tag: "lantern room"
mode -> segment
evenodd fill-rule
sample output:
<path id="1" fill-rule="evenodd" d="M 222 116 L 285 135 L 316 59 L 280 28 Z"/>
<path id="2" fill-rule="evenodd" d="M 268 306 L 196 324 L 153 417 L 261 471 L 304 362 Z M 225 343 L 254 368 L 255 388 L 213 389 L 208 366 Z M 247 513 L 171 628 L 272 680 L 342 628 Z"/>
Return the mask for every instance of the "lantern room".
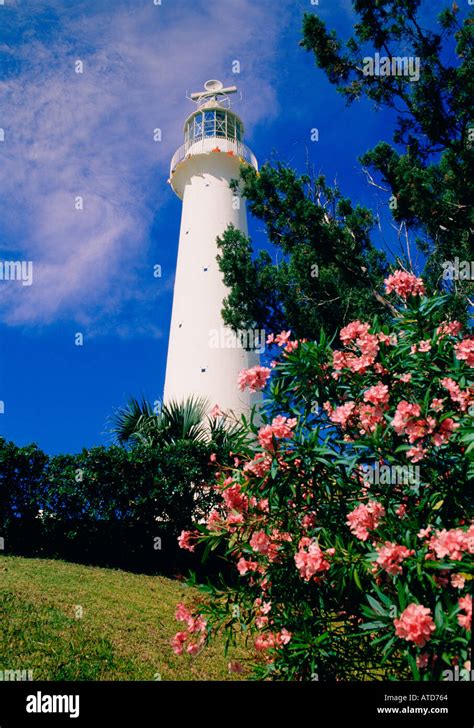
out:
<path id="1" fill-rule="evenodd" d="M 185 147 L 187 151 L 193 144 L 203 139 L 210 138 L 220 138 L 235 141 L 242 142 L 244 130 L 243 123 L 235 113 L 212 102 L 208 102 L 206 105 L 195 112 L 187 119 L 184 130 L 185 142 Z"/>

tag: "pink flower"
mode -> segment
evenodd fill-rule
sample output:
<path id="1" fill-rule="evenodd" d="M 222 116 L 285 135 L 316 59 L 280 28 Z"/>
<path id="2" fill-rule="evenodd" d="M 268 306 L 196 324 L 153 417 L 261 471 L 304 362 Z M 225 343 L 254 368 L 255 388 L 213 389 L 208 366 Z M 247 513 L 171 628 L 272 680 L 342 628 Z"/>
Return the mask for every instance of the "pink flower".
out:
<path id="1" fill-rule="evenodd" d="M 417 419 L 421 413 L 420 405 L 410 403 L 402 399 L 397 406 L 395 415 L 391 423 L 396 432 L 400 435 L 407 434 L 411 444 L 417 439 L 425 435 L 429 429 L 425 420 Z"/>
<path id="2" fill-rule="evenodd" d="M 465 584 L 465 578 L 460 574 L 452 574 L 451 579 L 451 585 L 455 588 L 459 589 L 463 589 Z"/>
<path id="3" fill-rule="evenodd" d="M 384 409 L 380 406 L 373 406 L 369 404 L 365 405 L 361 404 L 358 412 L 361 428 L 360 433 L 363 434 L 366 432 L 370 433 L 374 432 L 379 424 L 384 422 Z"/>
<path id="4" fill-rule="evenodd" d="M 184 644 L 188 636 L 187 632 L 180 631 L 173 638 L 171 643 L 172 645 L 173 652 L 178 655 L 182 655 L 183 651 Z"/>
<path id="5" fill-rule="evenodd" d="M 176 621 L 186 621 L 186 622 L 192 618 L 191 614 L 184 604 L 180 602 L 176 605 L 175 616 Z"/>
<path id="6" fill-rule="evenodd" d="M 270 632 L 265 633 L 261 634 L 255 639 L 254 644 L 255 648 L 259 651 L 267 650 L 275 647 L 275 639 L 274 635 Z"/>
<path id="7" fill-rule="evenodd" d="M 230 511 L 233 510 L 240 512 L 247 510 L 248 506 L 248 497 L 241 492 L 241 488 L 239 484 L 235 484 L 223 491 L 223 498 L 228 510 Z"/>
<path id="8" fill-rule="evenodd" d="M 462 324 L 458 321 L 454 321 L 452 322 L 446 322 L 442 324 L 437 328 L 436 332 L 440 338 L 444 338 L 446 336 L 456 336 L 460 332 L 462 328 Z"/>
<path id="9" fill-rule="evenodd" d="M 472 616 L 472 596 L 467 595 L 460 598 L 458 602 L 459 608 L 466 613 L 464 614 L 458 614 L 458 623 L 468 631 L 471 632 Z"/>
<path id="10" fill-rule="evenodd" d="M 447 442 L 454 431 L 460 427 L 460 424 L 455 422 L 452 418 L 446 418 L 440 423 L 438 430 L 434 433 L 433 437 L 433 441 L 434 445 L 438 447 Z"/>
<path id="11" fill-rule="evenodd" d="M 412 641 L 417 647 L 422 647 L 431 639 L 431 633 L 435 631 L 435 624 L 431 616 L 431 610 L 419 604 L 411 603 L 402 613 L 399 619 L 394 618 L 395 631 L 397 636 L 407 641 Z"/>
<path id="12" fill-rule="evenodd" d="M 469 367 L 474 367 L 474 338 L 465 338 L 454 346 L 455 355 L 458 360 L 465 361 Z"/>
<path id="13" fill-rule="evenodd" d="M 402 569 L 400 565 L 407 557 L 414 555 L 414 551 L 408 549 L 404 546 L 386 541 L 384 545 L 377 550 L 378 556 L 376 563 L 380 565 L 386 572 L 392 575 L 402 574 Z"/>
<path id="14" fill-rule="evenodd" d="M 297 340 L 293 340 L 295 341 L 290 341 L 286 344 L 285 348 L 285 352 L 288 354 L 292 352 L 297 349 L 299 345 L 299 341 Z"/>
<path id="15" fill-rule="evenodd" d="M 430 539 L 428 543 L 429 548 L 436 554 L 436 557 L 442 559 L 446 557 L 452 560 L 462 560 L 464 552 L 473 553 L 471 541 L 470 531 L 464 531 L 458 527 L 450 530 L 443 529 L 436 532 Z"/>
<path id="16" fill-rule="evenodd" d="M 402 503 L 396 510 L 395 512 L 400 518 L 404 518 L 406 514 L 407 510 L 407 508 L 406 504 Z"/>
<path id="17" fill-rule="evenodd" d="M 190 643 L 186 649 L 187 653 L 193 656 L 197 655 L 200 650 L 202 646 L 202 644 L 196 643 Z"/>
<path id="18" fill-rule="evenodd" d="M 291 330 L 287 331 L 283 331 L 274 338 L 274 342 L 279 346 L 281 347 L 285 345 L 288 341 L 291 335 Z"/>
<path id="19" fill-rule="evenodd" d="M 426 294 L 423 282 L 421 278 L 418 278 L 412 274 L 405 271 L 397 270 L 384 281 L 386 293 L 390 293 L 394 291 L 402 298 L 406 300 L 410 294 L 413 296 Z"/>
<path id="20" fill-rule="evenodd" d="M 298 419 L 294 418 L 290 419 L 282 416 L 278 416 L 273 419 L 272 423 L 272 427 L 273 433 L 276 437 L 281 438 L 287 438 L 292 436 L 292 430 L 296 425 Z"/>
<path id="21" fill-rule="evenodd" d="M 255 392 L 264 388 L 267 381 L 271 373 L 271 369 L 266 367 L 256 366 L 247 370 L 242 370 L 238 377 L 238 386 L 242 392 L 247 386 L 251 392 Z"/>
<path id="22" fill-rule="evenodd" d="M 260 499 L 257 503 L 257 508 L 261 511 L 267 513 L 269 513 L 269 501 L 266 497 L 265 499 Z"/>
<path id="23" fill-rule="evenodd" d="M 380 382 L 378 384 L 371 387 L 364 393 L 364 401 L 369 402 L 375 405 L 386 405 L 389 400 L 389 393 L 388 386 Z"/>
<path id="24" fill-rule="evenodd" d="M 215 418 L 220 417 L 224 414 L 223 413 L 218 404 L 215 404 L 213 408 L 211 409 L 210 413 L 210 417 L 214 419 Z"/>
<path id="25" fill-rule="evenodd" d="M 374 364 L 374 372 L 382 376 L 388 375 L 389 374 L 389 370 L 382 365 L 382 364 L 378 362 Z"/>
<path id="26" fill-rule="evenodd" d="M 425 449 L 419 444 L 418 444 L 406 451 L 406 455 L 409 460 L 414 463 L 421 461 L 425 457 L 426 453 L 426 449 Z"/>
<path id="27" fill-rule="evenodd" d="M 329 417 L 330 421 L 335 424 L 339 424 L 344 430 L 346 428 L 351 417 L 354 412 L 356 406 L 354 401 L 350 401 L 336 408 L 330 412 Z"/>
<path id="28" fill-rule="evenodd" d="M 254 571 L 258 568 L 258 563 L 250 560 L 246 560 L 242 556 L 237 563 L 237 568 L 241 576 L 246 575 L 248 571 Z"/>
<path id="29" fill-rule="evenodd" d="M 207 622 L 203 618 L 201 615 L 195 616 L 197 617 L 192 616 L 187 622 L 188 629 L 191 634 L 202 633 L 206 632 L 206 626 Z"/>
<path id="30" fill-rule="evenodd" d="M 399 380 L 404 383 L 408 383 L 410 382 L 412 378 L 412 374 L 410 373 L 407 373 L 399 375 Z"/>
<path id="31" fill-rule="evenodd" d="M 343 343 L 346 344 L 368 333 L 369 329 L 369 324 L 365 323 L 362 323 L 358 320 L 352 322 L 348 325 L 340 330 L 340 338 Z"/>
<path id="32" fill-rule="evenodd" d="M 256 617 L 255 622 L 257 629 L 263 629 L 268 626 L 269 620 L 268 616 L 260 615 Z"/>
<path id="33" fill-rule="evenodd" d="M 374 363 L 378 348 L 378 344 L 375 336 L 368 334 L 364 340 L 358 338 L 357 343 L 362 345 L 368 353 L 365 353 L 359 357 L 350 352 L 345 352 L 335 351 L 333 354 L 333 366 L 335 370 L 340 370 L 344 368 L 347 368 L 354 372 L 363 374 Z M 333 378 L 337 380 L 338 376 L 338 371 L 332 374 Z M 372 345 L 375 341 L 375 346 Z"/>
<path id="34" fill-rule="evenodd" d="M 272 465 L 272 457 L 263 453 L 258 453 L 252 461 L 250 461 L 244 465 L 243 470 L 250 472 L 257 477 L 261 478 L 269 471 Z"/>
<path id="35" fill-rule="evenodd" d="M 397 406 L 394 418 L 391 423 L 398 435 L 399 434 L 403 434 L 407 424 L 412 418 L 420 416 L 421 410 L 419 405 L 410 403 L 402 399 Z"/>
<path id="36" fill-rule="evenodd" d="M 423 653 L 416 657 L 416 664 L 418 668 L 422 669 L 427 667 L 428 665 L 429 660 L 429 656 L 427 653 Z"/>
<path id="37" fill-rule="evenodd" d="M 417 535 L 418 538 L 421 539 L 427 538 L 430 534 L 432 530 L 432 528 L 430 525 L 425 529 L 420 529 L 420 530 Z"/>
<path id="38" fill-rule="evenodd" d="M 284 645 L 288 644 L 291 639 L 292 635 L 286 628 L 283 628 L 277 636 L 277 643 L 280 645 Z"/>
<path id="39" fill-rule="evenodd" d="M 425 353 L 431 350 L 432 346 L 431 345 L 431 340 L 427 339 L 429 340 L 424 340 L 420 341 L 419 346 L 419 351 L 423 353 Z"/>
<path id="40" fill-rule="evenodd" d="M 197 536 L 196 532 L 182 530 L 181 534 L 178 538 L 178 543 L 181 548 L 189 551 L 194 553 L 195 547 L 195 543 L 192 542 Z"/>
<path id="41" fill-rule="evenodd" d="M 268 450 L 273 448 L 273 430 L 271 425 L 266 425 L 261 427 L 258 433 L 258 439 L 260 444 L 263 448 Z"/>
<path id="42" fill-rule="evenodd" d="M 234 512 L 229 514 L 226 520 L 226 524 L 231 527 L 237 525 L 242 524 L 244 521 L 244 516 L 240 513 L 236 513 Z"/>
<path id="43" fill-rule="evenodd" d="M 316 519 L 315 514 L 307 514 L 303 516 L 302 521 L 302 525 L 306 530 L 310 530 L 314 528 L 316 524 Z"/>
<path id="44" fill-rule="evenodd" d="M 444 399 L 434 398 L 433 399 L 430 404 L 430 409 L 434 410 L 435 411 L 442 411 L 444 407 Z"/>
<path id="45" fill-rule="evenodd" d="M 188 610 L 183 603 L 177 603 L 175 616 L 178 621 L 186 622 L 187 626 L 187 631 L 180 631 L 174 636 L 171 642 L 173 650 L 177 655 L 181 655 L 185 644 L 190 636 L 198 634 L 199 638 L 197 643 L 189 643 L 186 650 L 188 654 L 196 655 L 204 643 L 206 636 L 206 627 L 207 623 L 205 619 L 200 615 L 193 616 Z"/>
<path id="46" fill-rule="evenodd" d="M 273 437 L 282 438 L 288 438 L 293 436 L 292 430 L 295 426 L 297 422 L 296 418 L 289 419 L 282 416 L 276 416 L 273 420 L 271 425 L 266 425 L 260 428 L 258 435 L 258 438 L 261 446 L 265 449 L 273 449 Z"/>
<path id="47" fill-rule="evenodd" d="M 223 520 L 219 513 L 216 509 L 212 509 L 207 520 L 207 528 L 211 531 L 217 531 L 221 529 L 223 525 Z"/>
<path id="48" fill-rule="evenodd" d="M 252 536 L 250 540 L 250 545 L 253 550 L 260 553 L 265 554 L 268 552 L 270 544 L 270 539 L 266 533 L 262 531 L 256 531 Z"/>
<path id="49" fill-rule="evenodd" d="M 347 522 L 353 534 L 362 541 L 366 541 L 369 535 L 369 532 L 377 528 L 381 519 L 385 514 L 385 510 L 381 504 L 372 500 L 366 505 L 362 504 L 355 508 L 347 517 Z"/>
<path id="50" fill-rule="evenodd" d="M 457 383 L 451 378 L 447 377 L 440 380 L 441 387 L 442 386 L 449 391 L 450 398 L 452 401 L 459 404 L 461 411 L 466 411 L 470 402 L 470 391 L 465 391 L 463 392 Z"/>
<path id="51" fill-rule="evenodd" d="M 393 335 L 389 335 L 382 333 L 384 332 L 379 332 L 377 335 L 379 342 L 383 343 L 387 345 L 395 346 L 398 342 L 397 341 L 397 336 L 392 334 Z"/>
<path id="52" fill-rule="evenodd" d="M 330 567 L 329 561 L 325 560 L 324 555 L 316 540 L 304 537 L 300 540 L 299 547 L 299 551 L 294 555 L 295 564 L 299 571 L 302 578 L 308 581 L 317 573 L 327 571 Z"/>

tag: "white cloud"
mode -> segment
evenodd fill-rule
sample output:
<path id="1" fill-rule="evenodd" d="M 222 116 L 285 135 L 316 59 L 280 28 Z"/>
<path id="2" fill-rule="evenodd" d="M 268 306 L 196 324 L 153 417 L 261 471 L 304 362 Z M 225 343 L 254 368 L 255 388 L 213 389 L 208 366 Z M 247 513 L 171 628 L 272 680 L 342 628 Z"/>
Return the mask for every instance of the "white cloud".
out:
<path id="1" fill-rule="evenodd" d="M 44 3 L 37 1 L 18 8 L 19 45 L 7 44 L 7 56 L 14 54 L 17 67 L 0 85 L 2 122 L 6 137 L 0 147 L 3 157 L 0 167 L 0 257 L 34 260 L 34 284 L 30 288 L 0 283 L 0 317 L 9 325 L 46 325 L 63 319 L 86 323 L 97 332 L 126 305 L 156 306 L 156 288 L 144 282 L 141 275 L 150 244 L 150 228 L 155 210 L 164 208 L 171 196 L 165 184 L 170 156 L 181 141 L 182 124 L 192 105 L 184 99 L 185 89 L 196 90 L 206 78 L 219 76 L 226 82 L 237 82 L 244 92 L 244 101 L 238 107 L 249 128 L 277 111 L 271 65 L 282 21 L 270 0 L 257 4 L 249 0 L 214 3 L 185 1 L 154 6 L 150 0 L 117 3 L 80 1 L 71 9 L 69 0 Z M 240 60 L 243 76 L 231 76 L 231 61 Z M 163 143 L 153 143 L 153 128 L 162 127 Z M 84 197 L 84 211 L 74 209 L 76 196 Z M 148 324 L 151 335 L 159 335 L 156 319 Z M 75 73 L 75 60 L 84 62 L 84 73 Z M 160 293 L 170 288 L 165 280 Z M 127 325 L 121 322 L 120 331 L 127 331 Z"/>

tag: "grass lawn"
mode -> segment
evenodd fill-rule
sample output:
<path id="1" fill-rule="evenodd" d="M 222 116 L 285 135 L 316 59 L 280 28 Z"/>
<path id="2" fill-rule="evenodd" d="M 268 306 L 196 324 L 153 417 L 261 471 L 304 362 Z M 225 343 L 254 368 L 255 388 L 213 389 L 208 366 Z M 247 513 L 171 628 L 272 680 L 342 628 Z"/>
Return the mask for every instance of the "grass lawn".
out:
<path id="1" fill-rule="evenodd" d="M 227 664 L 231 657 L 242 657 L 241 653 L 224 656 L 222 643 L 216 643 L 196 657 L 174 655 L 170 646 L 170 640 L 179 627 L 173 616 L 177 601 L 192 602 L 193 591 L 181 582 L 158 576 L 138 575 L 118 570 L 78 565 L 55 560 L 0 556 L 0 670 L 33 670 L 33 680 L 222 680 L 239 679 L 228 673 Z"/>

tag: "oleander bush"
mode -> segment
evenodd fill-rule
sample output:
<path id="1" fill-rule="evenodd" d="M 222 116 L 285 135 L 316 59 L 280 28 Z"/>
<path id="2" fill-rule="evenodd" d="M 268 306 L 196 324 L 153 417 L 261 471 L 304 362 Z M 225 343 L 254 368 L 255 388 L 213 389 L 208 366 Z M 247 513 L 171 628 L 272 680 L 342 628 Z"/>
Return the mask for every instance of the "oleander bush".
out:
<path id="1" fill-rule="evenodd" d="M 251 645 L 256 657 L 232 667 L 260 679 L 289 680 L 445 679 L 445 671 L 468 668 L 471 623 L 474 538 L 472 484 L 473 429 L 470 370 L 474 364 L 474 343 L 448 315 L 447 296 L 426 297 L 422 280 L 399 270 L 385 280 L 385 292 L 394 302 L 392 323 L 354 321 L 340 330 L 338 340 L 294 341 L 288 331 L 268 338 L 279 354 L 271 366 L 243 371 L 238 386 L 267 389 L 265 408 L 247 424 L 254 445 L 230 466 L 222 464 L 215 486 L 220 500 L 205 523 L 180 533 L 180 546 L 191 551 L 204 547 L 204 559 L 217 550 L 238 578 L 201 586 L 206 596 L 198 605 L 178 604 L 176 616 L 182 627 L 173 640 L 174 652 L 196 654 L 218 633 L 225 632 L 228 645 L 242 640 Z"/>

